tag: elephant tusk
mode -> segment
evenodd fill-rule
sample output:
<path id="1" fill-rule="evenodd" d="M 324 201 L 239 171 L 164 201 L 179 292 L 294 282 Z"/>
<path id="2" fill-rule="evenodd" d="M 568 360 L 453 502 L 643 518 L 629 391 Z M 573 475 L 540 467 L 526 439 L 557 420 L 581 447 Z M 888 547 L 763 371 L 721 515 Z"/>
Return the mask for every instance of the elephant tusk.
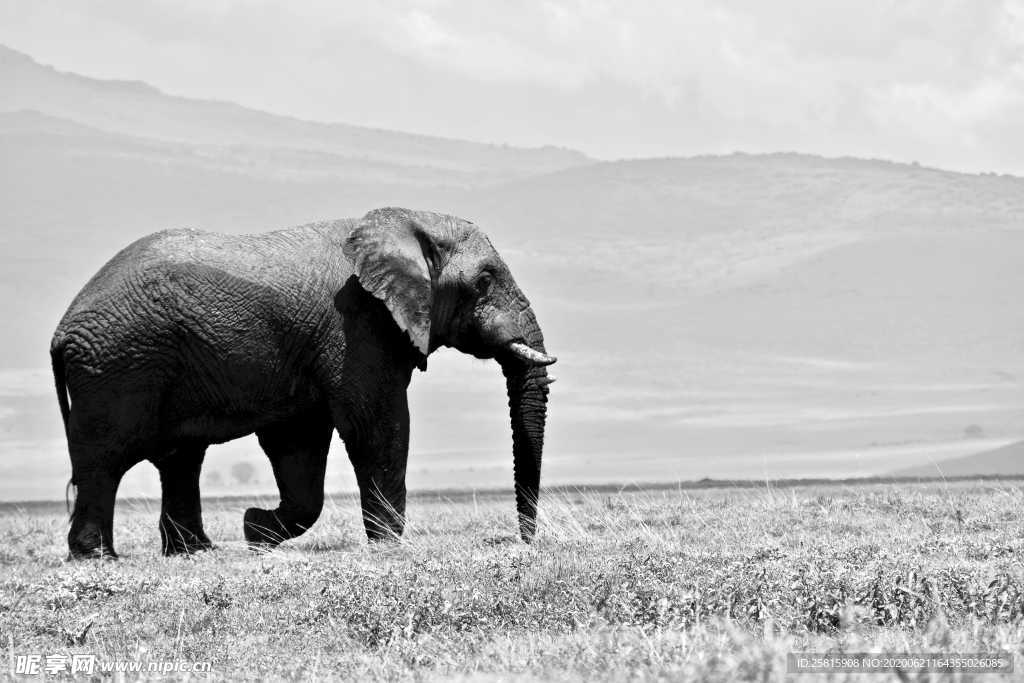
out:
<path id="1" fill-rule="evenodd" d="M 556 357 L 550 356 L 535 350 L 525 344 L 518 342 L 513 342 L 509 344 L 508 349 L 519 358 L 531 365 L 536 366 L 545 366 L 553 364 L 557 361 Z"/>
<path id="2" fill-rule="evenodd" d="M 536 380 L 539 385 L 544 386 L 548 386 L 552 384 L 556 381 L 556 377 L 550 376 L 542 377 Z"/>

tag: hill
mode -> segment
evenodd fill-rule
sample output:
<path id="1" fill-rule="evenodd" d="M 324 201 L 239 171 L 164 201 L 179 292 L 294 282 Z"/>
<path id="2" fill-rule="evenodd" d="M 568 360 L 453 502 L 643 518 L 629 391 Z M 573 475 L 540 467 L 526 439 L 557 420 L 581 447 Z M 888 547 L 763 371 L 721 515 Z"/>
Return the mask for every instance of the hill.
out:
<path id="1" fill-rule="evenodd" d="M 44 66 L 24 54 L 0 45 L 0 81 L 6 85 L 0 93 L 0 111 L 32 110 L 106 131 L 157 140 L 223 146 L 241 145 L 277 149 L 309 150 L 363 160 L 411 166 L 427 166 L 449 170 L 480 173 L 485 178 L 499 178 L 554 170 L 586 162 L 588 158 L 576 151 L 556 148 L 524 149 L 388 131 L 343 124 L 318 123 L 264 113 L 229 103 L 170 96 L 145 83 L 90 78 Z"/>
<path id="2" fill-rule="evenodd" d="M 980 475 L 999 475 L 1008 476 L 1024 474 L 1024 441 L 1019 441 L 999 448 L 988 450 L 969 456 L 944 460 L 925 465 L 897 470 L 892 473 L 893 476 L 910 478 L 949 477 Z"/>
<path id="3" fill-rule="evenodd" d="M 268 116 L 228 105 L 180 100 L 143 86 L 100 82 L 21 63 L 23 72 L 43 72 L 48 87 L 89 88 L 82 114 L 18 94 L 17 109 L 0 115 L 0 317 L 18 324 L 0 343 L 0 483 L 0 498 L 59 497 L 67 463 L 47 368 L 48 336 L 73 295 L 110 255 L 138 236 L 176 225 L 243 233 L 363 213 L 374 206 L 401 205 L 445 211 L 473 219 L 490 234 L 538 311 L 550 349 L 560 357 L 552 401 L 546 481 L 568 483 L 753 477 L 864 476 L 965 455 L 1024 437 L 1024 309 L 1018 302 L 1024 287 L 1024 179 L 1005 176 L 964 174 L 874 160 L 830 159 L 798 154 L 744 155 L 590 163 L 553 170 L 543 150 L 529 174 L 502 155 L 537 160 L 531 153 L 459 142 L 449 154 L 425 154 L 417 136 L 399 135 L 366 158 L 349 154 L 327 124 L 293 125 L 326 134 L 322 145 L 290 133 L 255 141 L 248 123 Z M 495 368 L 444 351 L 431 360 L 431 372 L 413 381 L 411 487 L 497 486 L 512 480 L 501 375 Z M 250 442 L 239 442 L 210 458 L 210 493 L 268 490 L 270 471 Z M 247 139 L 225 145 L 211 142 L 225 112 L 236 114 Z M 165 131 L 157 104 L 188 113 L 196 134 Z M 123 124 L 91 113 L 110 90 L 110 110 L 142 100 Z M 352 487 L 344 455 L 332 459 L 331 487 Z M 245 460 L 260 470 L 244 482 L 232 480 L 231 464 Z M 964 427 L 982 425 L 984 440 L 963 440 Z M 442 152 L 450 141 L 426 139 Z"/>

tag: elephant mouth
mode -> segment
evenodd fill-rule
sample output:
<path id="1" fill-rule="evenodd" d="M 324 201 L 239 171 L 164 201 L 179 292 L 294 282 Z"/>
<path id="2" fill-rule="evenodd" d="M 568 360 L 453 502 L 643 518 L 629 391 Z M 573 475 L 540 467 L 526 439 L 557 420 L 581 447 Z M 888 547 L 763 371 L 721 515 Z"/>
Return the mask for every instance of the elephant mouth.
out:
<path id="1" fill-rule="evenodd" d="M 531 367 L 548 366 L 557 362 L 557 358 L 536 350 L 531 347 L 522 340 L 513 340 L 505 345 L 504 349 L 509 355 L 513 356 Z"/>

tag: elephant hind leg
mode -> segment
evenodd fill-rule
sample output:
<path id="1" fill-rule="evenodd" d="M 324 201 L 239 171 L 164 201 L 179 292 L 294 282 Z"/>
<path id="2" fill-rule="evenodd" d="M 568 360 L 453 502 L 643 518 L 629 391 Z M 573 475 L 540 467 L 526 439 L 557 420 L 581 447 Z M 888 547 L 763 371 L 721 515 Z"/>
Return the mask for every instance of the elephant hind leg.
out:
<path id="1" fill-rule="evenodd" d="M 152 393 L 148 391 L 140 393 L 124 392 L 120 394 L 111 391 L 100 395 L 73 396 L 68 423 L 68 440 L 72 472 L 71 482 L 75 490 L 75 499 L 68 538 L 69 559 L 99 558 L 117 558 L 114 547 L 113 524 L 116 493 L 123 476 L 130 468 L 150 455 L 155 442 L 154 404 Z"/>
<path id="2" fill-rule="evenodd" d="M 92 439 L 72 421 L 69 433 L 69 446 L 72 469 L 71 482 L 75 495 L 68 538 L 69 559 L 106 558 L 117 559 L 117 554 L 114 548 L 113 529 L 114 512 L 117 490 L 125 473 L 143 458 L 134 455 L 139 450 L 116 438 Z"/>
<path id="3" fill-rule="evenodd" d="M 82 447 L 71 449 L 80 453 L 72 456 L 72 483 L 75 489 L 75 498 L 68 537 L 69 555 L 68 559 L 117 558 L 113 540 L 113 520 L 117 488 L 127 468 L 113 467 L 106 463 L 96 464 L 91 456 L 81 454 Z"/>
<path id="4" fill-rule="evenodd" d="M 322 510 L 324 499 L 324 478 L 333 425 L 327 413 L 323 411 L 307 415 L 257 431 L 259 442 L 271 462 L 280 494 L 280 503 L 276 510 L 249 508 L 245 513 L 243 526 L 246 539 L 253 547 L 273 547 L 286 540 L 299 536 L 314 524 Z"/>
<path id="5" fill-rule="evenodd" d="M 214 547 L 204 530 L 202 516 L 199 482 L 201 469 L 207 445 L 198 442 L 179 446 L 166 455 L 157 463 L 162 487 L 162 503 L 159 524 L 162 550 L 165 555 L 187 554 L 210 549 Z"/>

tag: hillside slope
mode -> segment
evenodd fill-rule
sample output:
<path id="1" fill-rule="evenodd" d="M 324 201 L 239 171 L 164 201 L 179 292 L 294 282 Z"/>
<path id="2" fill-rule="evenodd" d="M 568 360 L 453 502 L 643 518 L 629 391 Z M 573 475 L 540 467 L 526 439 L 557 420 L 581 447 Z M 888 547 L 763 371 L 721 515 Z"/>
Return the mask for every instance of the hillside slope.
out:
<path id="1" fill-rule="evenodd" d="M 892 472 L 892 476 L 913 478 L 924 477 L 948 477 L 982 475 L 994 475 L 1013 476 L 1024 475 L 1024 441 L 1019 441 L 1005 446 L 964 457 L 942 460 L 916 467 L 900 469 Z"/>
<path id="2" fill-rule="evenodd" d="M 159 140 L 194 144 L 237 145 L 312 150 L 366 160 L 416 166 L 425 165 L 459 171 L 483 173 L 485 178 L 500 178 L 554 170 L 587 162 L 587 157 L 576 151 L 556 148 L 524 149 L 380 130 L 350 125 L 309 122 L 248 109 L 231 103 L 170 96 L 144 83 L 94 79 L 39 64 L 29 56 L 0 45 L 0 82 L 6 84 L 0 92 L 0 111 L 33 110 L 111 132 Z"/>

